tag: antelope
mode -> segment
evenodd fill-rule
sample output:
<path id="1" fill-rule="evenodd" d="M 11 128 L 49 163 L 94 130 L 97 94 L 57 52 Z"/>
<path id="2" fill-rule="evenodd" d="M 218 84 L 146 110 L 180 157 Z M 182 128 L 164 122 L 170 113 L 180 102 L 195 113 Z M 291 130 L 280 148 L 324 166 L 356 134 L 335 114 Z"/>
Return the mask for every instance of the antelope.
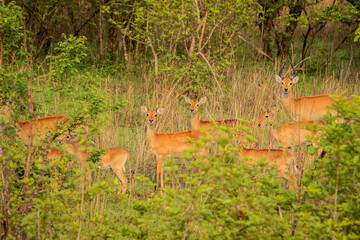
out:
<path id="1" fill-rule="evenodd" d="M 98 164 L 97 168 L 102 169 L 111 169 L 115 174 L 118 179 L 123 185 L 122 191 L 123 195 L 126 191 L 128 181 L 124 174 L 125 170 L 125 163 L 130 157 L 129 153 L 122 149 L 118 148 L 109 148 L 105 153 L 100 156 L 100 160 Z M 87 151 L 81 149 L 82 147 L 79 142 L 80 138 L 71 131 L 69 135 L 68 134 L 63 142 L 72 145 L 75 157 L 79 162 L 82 167 L 88 165 L 87 160 L 90 156 Z"/>
<path id="2" fill-rule="evenodd" d="M 282 103 L 284 107 L 290 114 L 294 120 L 303 120 L 301 121 L 310 120 L 318 120 L 326 114 L 329 109 L 327 108 L 333 105 L 335 101 L 330 98 L 329 95 L 308 96 L 304 97 L 294 98 L 293 99 L 291 89 L 292 85 L 298 82 L 299 78 L 296 74 L 296 72 L 292 64 L 291 65 L 294 73 L 291 77 L 287 78 L 282 75 L 283 66 L 277 76 L 276 74 L 276 81 L 282 84 Z M 334 113 L 333 110 L 329 112 Z"/>
<path id="3" fill-rule="evenodd" d="M 305 136 L 319 136 L 321 132 L 320 131 L 315 134 L 311 131 L 303 128 L 309 126 L 315 123 L 321 128 L 326 126 L 322 122 L 318 121 L 311 120 L 309 121 L 305 121 L 293 122 L 273 127 L 269 124 L 265 124 L 271 119 L 275 111 L 273 107 L 271 110 L 262 109 L 265 110 L 261 114 L 260 121 L 258 125 L 260 127 L 266 126 L 270 134 L 277 142 L 281 147 L 289 148 L 293 146 L 297 146 L 306 144 L 310 144 Z M 321 159 L 325 153 L 319 148 L 321 154 L 320 157 Z M 317 146 L 317 142 L 311 143 L 315 146 Z"/>
<path id="4" fill-rule="evenodd" d="M 242 160 L 249 159 L 249 162 L 253 164 L 254 163 L 260 161 L 264 158 L 267 163 L 273 164 L 280 170 L 280 174 L 289 181 L 289 189 L 293 189 L 296 188 L 296 179 L 294 175 L 289 172 L 297 172 L 296 163 L 296 159 L 294 155 L 286 151 L 279 149 L 253 149 L 243 148 L 239 151 L 239 155 Z M 290 170 L 287 175 L 286 172 L 287 170 Z"/>
<path id="5" fill-rule="evenodd" d="M 62 128 L 67 128 L 71 127 L 71 124 L 68 117 L 60 115 L 61 116 L 53 116 L 35 119 L 33 119 L 29 121 L 19 121 L 16 125 L 20 128 L 17 132 L 17 134 L 25 141 L 29 141 L 30 125 L 32 125 L 32 133 L 33 135 L 37 135 L 42 138 L 45 137 L 48 132 L 52 132 L 58 130 Z M 78 119 L 75 124 L 79 124 L 81 123 Z M 81 127 L 83 127 L 87 129 L 87 126 L 81 125 Z"/>
<path id="6" fill-rule="evenodd" d="M 196 130 L 203 129 L 209 129 L 216 125 L 231 127 L 235 127 L 241 124 L 242 122 L 236 119 L 230 119 L 211 121 L 206 121 L 200 120 L 200 118 L 198 112 L 198 107 L 204 103 L 206 102 L 207 98 L 203 97 L 199 100 L 192 100 L 188 97 L 187 96 L 183 96 L 186 102 L 190 103 L 191 120 L 191 124 L 192 128 Z M 243 124 L 246 126 L 250 127 L 250 124 Z"/>
<path id="7" fill-rule="evenodd" d="M 148 142 L 149 140 L 150 147 L 156 156 L 157 161 L 156 174 L 156 184 L 155 189 L 158 190 L 159 180 L 160 177 L 160 187 L 163 188 L 163 171 L 162 167 L 163 163 L 163 159 L 166 157 L 177 157 L 182 156 L 184 151 L 190 149 L 195 146 L 195 143 L 190 143 L 188 139 L 193 139 L 198 140 L 201 136 L 205 136 L 198 130 L 193 130 L 180 132 L 170 133 L 157 133 L 155 130 L 155 124 L 157 116 L 163 113 L 164 109 L 159 107 L 156 111 L 150 111 L 146 106 L 142 105 L 140 110 L 146 114 L 147 114 L 147 129 L 146 133 Z M 206 154 L 206 150 L 202 149 L 196 154 L 199 156 Z"/>

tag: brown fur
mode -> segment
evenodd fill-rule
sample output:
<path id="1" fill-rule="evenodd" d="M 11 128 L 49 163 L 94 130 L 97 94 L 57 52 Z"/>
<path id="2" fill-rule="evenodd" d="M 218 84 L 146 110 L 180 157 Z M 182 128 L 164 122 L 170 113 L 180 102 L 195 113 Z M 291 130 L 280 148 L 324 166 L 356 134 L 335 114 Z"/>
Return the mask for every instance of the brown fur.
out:
<path id="1" fill-rule="evenodd" d="M 184 95 L 184 99 L 190 104 L 191 118 L 191 124 L 192 128 L 196 130 L 203 129 L 210 129 L 215 126 L 213 125 L 220 126 L 235 127 L 241 124 L 241 121 L 240 121 L 236 119 L 227 119 L 223 120 L 207 121 L 200 120 L 199 114 L 198 111 L 198 107 L 202 104 L 206 102 L 206 97 L 201 98 L 198 102 L 198 100 L 192 100 L 188 97 Z M 250 126 L 249 124 L 245 124 L 243 125 Z"/>
<path id="2" fill-rule="evenodd" d="M 125 193 L 126 191 L 128 181 L 123 172 L 124 167 L 126 162 L 130 156 L 126 151 L 119 148 L 110 148 L 103 154 L 100 157 L 98 168 L 105 169 L 111 168 L 115 174 L 117 178 L 121 181 L 123 186 L 122 193 Z M 88 163 L 86 159 L 90 157 L 87 151 L 82 150 L 79 142 L 79 138 L 71 135 L 64 141 L 72 145 L 74 154 L 76 158 L 80 163 L 83 169 Z"/>
<path id="3" fill-rule="evenodd" d="M 47 157 L 48 157 L 48 160 L 57 160 L 61 158 L 64 154 L 63 152 L 53 147 L 52 146 L 49 150 Z M 69 153 L 74 154 L 74 150 L 72 146 L 73 145 L 66 145 L 66 149 Z M 52 165 L 54 161 L 50 161 L 50 165 Z"/>
<path id="4" fill-rule="evenodd" d="M 53 116 L 51 117 L 47 117 L 35 119 L 31 120 L 32 126 L 32 132 L 34 135 L 38 135 L 42 138 L 46 136 L 46 133 L 58 130 L 58 126 L 66 121 L 67 116 Z M 27 141 L 29 137 L 30 125 L 30 121 L 19 121 L 17 124 L 20 129 L 18 132 L 18 134 L 23 140 Z"/>
<path id="5" fill-rule="evenodd" d="M 303 128 L 310 125 L 316 122 L 319 128 L 321 127 L 325 127 L 325 125 L 319 121 L 306 121 L 293 122 L 281 125 L 274 128 L 265 123 L 271 119 L 274 113 L 274 109 L 270 111 L 263 111 L 261 114 L 261 119 L 259 125 L 260 127 L 266 125 L 268 129 L 271 136 L 277 141 L 280 146 L 284 147 L 288 147 L 302 145 L 308 143 L 308 142 L 305 136 L 319 136 L 320 132 L 314 135 L 312 131 Z M 313 144 L 316 146 L 316 143 Z"/>
<path id="6" fill-rule="evenodd" d="M 292 171 L 296 171 L 295 168 L 296 160 L 295 156 L 288 152 L 278 149 L 249 149 L 243 148 L 239 153 L 240 159 L 249 158 L 250 163 L 258 162 L 264 157 L 267 162 L 276 166 L 280 170 L 280 174 L 289 181 L 290 185 L 289 189 L 294 189 L 296 186 L 296 179 L 294 175 L 290 173 L 286 174 L 287 169 L 290 169 Z"/>
<path id="7" fill-rule="evenodd" d="M 157 133 L 155 130 L 155 123 L 157 115 L 163 112 L 162 108 L 157 109 L 157 111 L 149 111 L 146 106 L 141 106 L 142 111 L 147 114 L 147 122 L 148 127 L 146 132 L 149 143 L 152 150 L 155 154 L 157 159 L 156 178 L 156 189 L 158 189 L 159 181 L 160 177 L 160 187 L 163 188 L 163 171 L 162 167 L 163 163 L 163 158 L 173 156 L 181 156 L 185 150 L 189 150 L 191 148 L 195 146 L 195 144 L 188 141 L 192 139 L 198 140 L 200 136 L 204 135 L 198 130 L 194 130 L 172 133 Z M 196 155 L 205 155 L 207 151 L 202 150 Z"/>
<path id="8" fill-rule="evenodd" d="M 52 132 L 53 132 L 60 129 L 60 126 L 70 126 L 70 124 L 67 119 L 69 118 L 66 116 L 52 116 L 50 117 L 46 117 L 42 118 L 34 119 L 31 120 L 32 126 L 32 134 L 41 138 L 45 137 L 47 133 Z M 19 121 L 17 124 L 19 128 L 19 129 L 17 133 L 24 141 L 28 141 L 29 137 L 30 127 L 30 121 Z M 80 126 L 86 128 L 87 130 L 87 126 L 82 125 Z M 77 123 L 82 123 L 79 121 L 77 121 Z"/>
<path id="9" fill-rule="evenodd" d="M 294 120 L 299 120 L 303 121 L 308 120 L 318 120 L 326 114 L 329 109 L 328 107 L 332 106 L 334 104 L 334 100 L 333 100 L 327 95 L 309 96 L 305 97 L 293 98 L 291 90 L 292 85 L 298 81 L 298 77 L 294 77 L 293 79 L 287 78 L 281 78 L 280 76 L 276 76 L 276 80 L 282 83 L 283 94 L 282 95 L 282 103 L 284 107 L 290 114 Z M 330 112 L 335 113 L 332 109 Z"/>

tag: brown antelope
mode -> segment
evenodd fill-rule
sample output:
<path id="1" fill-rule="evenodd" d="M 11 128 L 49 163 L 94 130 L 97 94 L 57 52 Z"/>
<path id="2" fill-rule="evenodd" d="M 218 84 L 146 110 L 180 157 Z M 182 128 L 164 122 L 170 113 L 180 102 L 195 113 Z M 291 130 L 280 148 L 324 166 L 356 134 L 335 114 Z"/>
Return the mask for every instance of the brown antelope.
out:
<path id="1" fill-rule="evenodd" d="M 67 116 L 63 116 L 59 115 L 61 116 L 54 116 L 35 119 L 31 119 L 32 130 L 32 134 L 41 138 L 45 137 L 48 132 L 53 132 L 62 128 L 69 128 L 71 125 L 69 121 Z M 17 132 L 17 133 L 24 141 L 28 141 L 29 137 L 30 129 L 30 121 L 19 121 L 16 125 L 20 128 Z M 75 124 L 79 124 L 81 123 L 78 119 Z M 87 126 L 81 125 L 81 127 L 83 127 L 87 129 Z"/>
<path id="2" fill-rule="evenodd" d="M 294 73 L 291 77 L 287 78 L 282 75 L 283 66 L 279 73 L 276 77 L 276 81 L 282 84 L 282 103 L 284 107 L 290 114 L 294 120 L 318 120 L 326 114 L 329 109 L 327 108 L 333 105 L 335 101 L 330 98 L 329 95 L 324 95 L 301 97 L 297 98 L 293 98 L 291 89 L 292 85 L 298 82 L 299 78 L 296 74 L 295 68 L 291 65 Z M 329 111 L 333 113 L 335 111 Z"/>
<path id="3" fill-rule="evenodd" d="M 207 98 L 203 97 L 199 100 L 192 100 L 188 97 L 187 96 L 183 96 L 186 102 L 190 103 L 191 120 L 191 124 L 192 128 L 196 130 L 203 129 L 209 129 L 216 125 L 231 127 L 239 126 L 242 122 L 236 119 L 230 119 L 211 121 L 206 121 L 200 120 L 198 109 L 199 106 L 206 102 Z M 246 126 L 250 127 L 250 124 L 244 124 L 244 126 Z"/>
<path id="4" fill-rule="evenodd" d="M 128 181 L 123 172 L 125 172 L 125 163 L 130 157 L 129 153 L 122 149 L 118 148 L 109 148 L 105 153 L 100 156 L 100 160 L 97 167 L 101 169 L 112 169 L 116 176 L 121 182 L 123 186 L 122 193 L 126 193 L 127 183 Z M 90 157 L 89 153 L 83 149 L 79 142 L 79 137 L 72 132 L 66 136 L 66 139 L 62 141 L 66 143 L 72 145 L 74 154 L 76 158 L 79 162 L 82 168 L 88 164 L 86 160 Z"/>
<path id="5" fill-rule="evenodd" d="M 153 152 L 155 153 L 157 161 L 156 174 L 156 185 L 155 189 L 158 189 L 159 181 L 160 176 L 160 187 L 163 188 L 163 171 L 162 167 L 163 163 L 163 158 L 168 157 L 173 157 L 182 156 L 184 151 L 189 149 L 195 146 L 195 143 L 189 142 L 189 139 L 193 139 L 198 140 L 201 136 L 205 136 L 198 130 L 193 130 L 180 132 L 170 133 L 157 133 L 155 130 L 155 122 L 158 115 L 162 114 L 164 110 L 163 108 L 159 108 L 155 111 L 150 111 L 146 106 L 142 105 L 141 107 L 141 111 L 147 114 L 147 133 L 146 131 L 148 141 Z M 197 153 L 198 156 L 206 154 L 206 150 L 202 149 L 201 151 Z"/>
<path id="6" fill-rule="evenodd" d="M 296 183 L 296 179 L 294 175 L 289 172 L 296 172 L 296 159 L 294 155 L 286 151 L 279 149 L 251 149 L 243 148 L 239 151 L 239 155 L 242 160 L 249 159 L 249 162 L 253 164 L 254 163 L 260 161 L 264 158 L 267 163 L 273 164 L 280 170 L 280 174 L 289 181 L 289 188 L 292 189 L 297 186 Z M 287 170 L 289 170 L 287 174 L 286 173 Z"/>
<path id="7" fill-rule="evenodd" d="M 319 136 L 321 132 L 320 131 L 315 134 L 311 131 L 304 128 L 313 124 L 316 123 L 319 128 L 325 127 L 325 125 L 319 121 L 305 121 L 293 122 L 281 125 L 274 127 L 266 123 L 271 120 L 274 114 L 274 109 L 269 110 L 263 109 L 264 110 L 261 114 L 261 118 L 258 126 L 261 127 L 266 126 L 270 134 L 278 143 L 282 147 L 289 148 L 293 146 L 297 146 L 307 144 L 312 144 L 317 147 L 317 142 L 310 143 L 305 136 L 313 136 L 311 137 Z M 320 153 L 322 158 L 323 156 L 322 149 L 319 149 Z"/>

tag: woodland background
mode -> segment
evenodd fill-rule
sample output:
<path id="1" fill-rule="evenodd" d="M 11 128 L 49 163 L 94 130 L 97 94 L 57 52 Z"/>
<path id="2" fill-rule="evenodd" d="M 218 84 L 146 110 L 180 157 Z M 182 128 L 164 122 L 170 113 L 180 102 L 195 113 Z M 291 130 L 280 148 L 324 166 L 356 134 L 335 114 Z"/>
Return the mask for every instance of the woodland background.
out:
<path id="1" fill-rule="evenodd" d="M 359 110 L 360 56 L 360 2 L 355 0 L 231 0 L 227 1 L 205 0 L 162 1 L 154 0 L 90 0 L 8 1 L 0 0 L 0 90 L 2 102 L 11 109 L 12 116 L 1 120 L 0 233 L 2 239 L 80 239 L 103 238 L 128 239 L 260 239 L 268 238 L 303 239 L 360 239 L 360 234 L 360 172 Z M 166 110 L 157 123 L 157 132 L 172 132 L 190 129 L 190 110 L 181 95 L 187 95 L 193 98 L 208 97 L 208 102 L 201 107 L 201 119 L 243 118 L 256 124 L 262 107 L 277 106 L 277 124 L 292 121 L 279 102 L 280 87 L 274 77 L 285 63 L 284 73 L 292 74 L 291 62 L 301 79 L 293 88 L 295 96 L 326 94 L 343 95 L 336 107 L 340 115 L 325 118 L 328 128 L 321 138 L 321 145 L 328 150 L 327 156 L 314 167 L 316 148 L 296 149 L 297 160 L 301 170 L 297 178 L 302 184 L 296 192 L 287 190 L 286 181 L 278 177 L 276 170 L 262 162 L 255 168 L 239 163 L 231 134 L 232 129 L 224 129 L 224 136 L 210 157 L 211 166 L 204 166 L 200 160 L 187 155 L 183 158 L 167 160 L 164 167 L 166 174 L 166 187 L 158 192 L 153 191 L 156 160 L 149 148 L 145 135 L 145 117 L 139 109 L 143 103 L 153 110 L 162 106 Z M 131 157 L 126 165 L 129 182 L 127 194 L 119 194 L 120 184 L 110 171 L 96 170 L 91 162 L 92 181 L 81 184 L 82 173 L 71 155 L 49 164 L 46 160 L 46 149 L 52 146 L 62 149 L 55 140 L 46 145 L 46 139 L 34 139 L 33 144 L 24 144 L 15 134 L 16 121 L 54 115 L 67 115 L 75 119 L 80 119 L 90 127 L 88 135 L 97 140 L 93 149 L 94 156 L 101 154 L 100 149 L 119 147 L 129 152 Z M 241 129 L 249 132 L 248 144 L 258 148 L 274 148 L 278 147 L 263 129 Z M 338 118 L 346 119 L 344 123 L 335 123 Z M 350 97 L 352 104 L 345 102 Z"/>

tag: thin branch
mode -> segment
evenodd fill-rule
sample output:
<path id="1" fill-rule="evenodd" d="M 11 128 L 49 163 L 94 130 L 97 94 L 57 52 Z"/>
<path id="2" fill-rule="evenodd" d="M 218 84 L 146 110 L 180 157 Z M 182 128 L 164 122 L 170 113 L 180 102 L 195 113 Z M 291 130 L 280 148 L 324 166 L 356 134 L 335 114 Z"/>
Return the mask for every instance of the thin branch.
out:
<path id="1" fill-rule="evenodd" d="M 204 53 L 198 52 L 199 54 L 204 60 L 210 69 L 212 73 L 216 83 L 217 83 L 217 84 L 223 95 L 224 95 L 224 93 L 221 86 L 218 81 L 216 77 L 216 75 L 212 68 L 210 63 L 207 59 L 203 54 Z"/>
<path id="2" fill-rule="evenodd" d="M 92 15 L 79 27 L 77 31 L 75 31 L 74 36 L 78 36 L 80 32 L 94 17 L 100 12 L 100 8 L 98 8 L 98 9 L 94 11 Z M 106 0 L 103 4 L 103 5 L 107 5 L 110 1 L 111 0 Z"/>
<path id="3" fill-rule="evenodd" d="M 31 195 L 29 200 L 25 203 L 22 210 L 22 214 L 18 223 L 15 229 L 14 235 L 13 235 L 16 240 L 20 231 L 22 227 L 22 224 L 24 219 L 29 213 L 32 210 L 34 198 L 36 198 L 39 193 L 40 185 L 42 182 L 43 178 L 45 174 L 47 163 L 48 154 L 50 146 L 53 140 L 57 135 L 56 136 L 52 136 L 50 135 L 47 142 L 43 157 L 42 166 L 42 168 L 38 178 L 34 189 Z"/>
<path id="4" fill-rule="evenodd" d="M 198 48 L 201 49 L 202 49 L 202 39 L 203 41 L 206 26 L 206 22 L 208 14 L 208 9 L 207 9 L 204 17 L 202 23 L 202 28 L 201 35 L 199 41 Z"/>
<path id="5" fill-rule="evenodd" d="M 267 58 L 271 61 L 274 62 L 273 58 L 272 58 L 269 56 L 259 48 L 255 46 L 255 45 L 250 42 L 244 37 L 239 33 L 238 32 L 238 37 L 253 48 L 261 54 Z"/>
<path id="6" fill-rule="evenodd" d="M 11 199 L 10 190 L 10 182 L 9 169 L 8 169 L 6 160 L 3 158 L 4 156 L 2 145 L 0 143 L 0 156 L 3 160 L 2 165 L 2 170 L 4 178 L 5 195 L 4 198 L 4 219 L 5 217 L 4 224 L 4 239 L 6 239 L 11 233 L 11 206 L 10 197 Z M 0 130 L 2 133 L 2 126 L 0 126 Z"/>
<path id="7" fill-rule="evenodd" d="M 334 55 L 337 51 L 349 37 L 350 35 L 351 34 L 355 32 L 358 26 L 354 27 L 348 34 L 347 33 L 341 42 L 335 49 L 331 54 L 327 60 L 323 65 L 321 69 L 323 70 L 329 63 L 333 57 Z"/>
<path id="8" fill-rule="evenodd" d="M 29 121 L 30 125 L 29 126 L 28 147 L 27 157 L 25 166 L 24 175 L 24 179 L 29 178 L 30 176 L 32 162 L 31 159 L 31 155 L 33 144 L 33 126 L 32 121 Z M 32 112 L 33 114 L 32 94 L 31 93 L 31 80 L 28 84 L 28 108 L 31 114 Z M 29 188 L 28 184 L 30 183 L 25 183 L 23 187 L 24 191 L 25 198 L 29 197 L 28 196 L 28 192 Z"/>

